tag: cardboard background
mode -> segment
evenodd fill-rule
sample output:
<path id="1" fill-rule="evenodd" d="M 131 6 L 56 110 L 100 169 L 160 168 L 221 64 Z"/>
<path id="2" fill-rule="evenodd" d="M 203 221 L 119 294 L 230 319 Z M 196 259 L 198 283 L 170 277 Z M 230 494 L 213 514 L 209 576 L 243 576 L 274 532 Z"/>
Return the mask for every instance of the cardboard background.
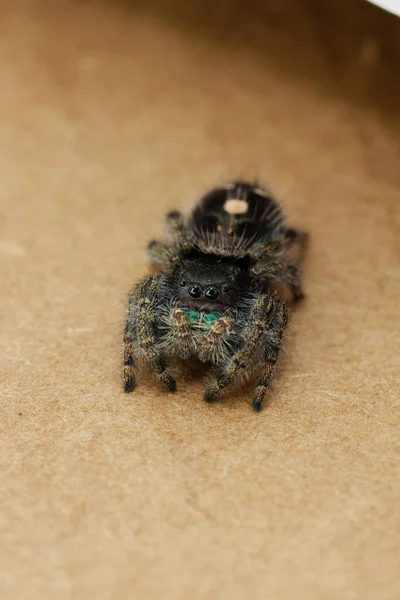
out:
<path id="1" fill-rule="evenodd" d="M 399 428 L 399 20 L 364 2 L 233 2 L 228 11 L 222 2 L 94 2 L 5 0 L 0 5 L 0 226 L 0 350 L 1 386 L 0 587 L 2 599 L 243 599 L 396 599 L 400 593 Z M 296 311 L 281 367 L 263 413 L 252 413 L 248 391 L 211 407 L 202 402 L 203 383 L 181 373 L 177 395 L 167 397 L 145 376 L 134 396 L 121 393 L 120 338 L 125 297 L 133 282 L 146 272 L 144 244 L 162 231 L 165 210 L 188 207 L 210 186 L 236 176 L 257 177 L 277 192 L 292 223 L 312 232 L 305 284 L 308 300 Z"/>
<path id="2" fill-rule="evenodd" d="M 385 9 L 386 10 L 390 11 L 398 16 L 400 16 L 400 2 L 397 0 L 369 0 L 371 1 L 378 6 Z"/>

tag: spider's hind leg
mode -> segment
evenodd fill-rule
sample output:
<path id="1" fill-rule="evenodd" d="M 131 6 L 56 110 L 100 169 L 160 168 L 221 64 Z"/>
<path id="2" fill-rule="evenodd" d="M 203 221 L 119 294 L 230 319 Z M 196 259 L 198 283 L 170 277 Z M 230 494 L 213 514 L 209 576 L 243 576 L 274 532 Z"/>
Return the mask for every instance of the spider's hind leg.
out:
<path id="1" fill-rule="evenodd" d="M 308 233 L 292 228 L 286 228 L 283 234 L 282 241 L 283 246 L 285 247 L 288 254 L 290 254 L 290 260 L 296 264 L 300 263 L 303 259 L 307 249 L 309 242 L 310 237 Z"/>
<path id="2" fill-rule="evenodd" d="M 287 259 L 290 264 L 288 266 L 288 270 L 293 280 L 288 282 L 288 285 L 292 294 L 293 300 L 296 302 L 304 298 L 304 294 L 301 283 L 301 276 L 297 265 L 299 265 L 303 260 L 305 256 L 309 242 L 309 234 L 305 232 L 291 228 L 287 228 L 284 233 L 282 240 L 282 244 L 285 249 Z"/>
<path id="3" fill-rule="evenodd" d="M 292 295 L 293 302 L 298 302 L 304 298 L 304 292 L 302 287 L 301 276 L 298 267 L 295 265 L 291 264 L 287 266 L 287 274 L 283 280 L 288 286 Z"/>

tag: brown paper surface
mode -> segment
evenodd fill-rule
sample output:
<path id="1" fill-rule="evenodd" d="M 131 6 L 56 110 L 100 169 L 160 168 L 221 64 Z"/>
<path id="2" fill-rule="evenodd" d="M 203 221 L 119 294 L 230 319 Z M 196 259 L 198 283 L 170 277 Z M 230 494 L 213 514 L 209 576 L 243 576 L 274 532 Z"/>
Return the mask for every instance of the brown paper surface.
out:
<path id="1" fill-rule="evenodd" d="M 365 2 L 330 1 L 230 2 L 100 2 L 3 0 L 0 5 L 0 265 L 1 475 L 0 498 L 0 591 L 2 599 L 153 600 L 219 599 L 394 600 L 400 596 L 399 355 L 399 20 Z M 162 232 L 164 212 L 173 208 L 187 210 L 207 188 L 234 177 L 257 178 L 276 192 L 291 223 L 311 232 L 312 239 L 305 274 L 306 300 L 294 315 L 283 357 L 267 403 L 260 415 L 250 410 L 251 389 L 228 395 L 224 402 L 210 406 L 201 400 L 205 381 L 178 372 L 179 392 L 166 396 L 146 374 L 133 395 L 121 393 L 121 333 L 126 294 L 135 281 L 147 273 L 144 245 Z"/>

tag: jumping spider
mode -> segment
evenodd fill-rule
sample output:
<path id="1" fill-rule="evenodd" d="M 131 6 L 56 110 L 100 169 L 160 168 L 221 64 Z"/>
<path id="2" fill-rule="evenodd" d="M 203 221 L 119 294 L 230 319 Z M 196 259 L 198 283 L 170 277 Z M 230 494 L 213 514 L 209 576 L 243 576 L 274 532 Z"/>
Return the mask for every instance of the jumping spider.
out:
<path id="1" fill-rule="evenodd" d="M 214 377 L 205 390 L 204 398 L 208 403 L 218 400 L 225 388 L 258 369 L 259 375 L 252 402 L 254 409 L 260 411 L 277 360 L 288 319 L 287 303 L 280 300 L 276 292 L 276 283 L 284 286 L 295 302 L 303 297 L 298 266 L 306 245 L 307 234 L 286 227 L 279 205 L 265 189 L 248 183 L 234 182 L 224 187 L 213 189 L 201 199 L 187 220 L 176 210 L 166 216 L 170 236 L 169 241 L 151 241 L 148 247 L 149 257 L 158 274 L 147 277 L 135 286 L 130 296 L 124 338 L 124 383 L 126 392 L 131 392 L 135 385 L 135 361 L 139 360 L 149 364 L 164 387 L 172 393 L 176 390 L 176 381 L 169 369 L 166 357 L 175 356 L 184 359 L 194 356 L 213 367 Z"/>

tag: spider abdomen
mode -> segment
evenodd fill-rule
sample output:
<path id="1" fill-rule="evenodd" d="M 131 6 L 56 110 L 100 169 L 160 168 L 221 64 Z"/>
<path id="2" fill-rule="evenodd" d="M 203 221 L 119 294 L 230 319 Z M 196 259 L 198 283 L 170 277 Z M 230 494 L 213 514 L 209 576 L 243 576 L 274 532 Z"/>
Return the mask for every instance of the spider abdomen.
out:
<path id="1" fill-rule="evenodd" d="M 264 189 L 247 183 L 235 182 L 223 188 L 217 188 L 211 191 L 203 197 L 193 211 L 189 223 L 189 227 L 193 235 L 196 245 L 204 252 L 220 252 L 224 254 L 243 255 L 252 244 L 262 241 L 266 243 L 276 240 L 279 236 L 283 218 L 279 205 L 271 195 Z"/>

